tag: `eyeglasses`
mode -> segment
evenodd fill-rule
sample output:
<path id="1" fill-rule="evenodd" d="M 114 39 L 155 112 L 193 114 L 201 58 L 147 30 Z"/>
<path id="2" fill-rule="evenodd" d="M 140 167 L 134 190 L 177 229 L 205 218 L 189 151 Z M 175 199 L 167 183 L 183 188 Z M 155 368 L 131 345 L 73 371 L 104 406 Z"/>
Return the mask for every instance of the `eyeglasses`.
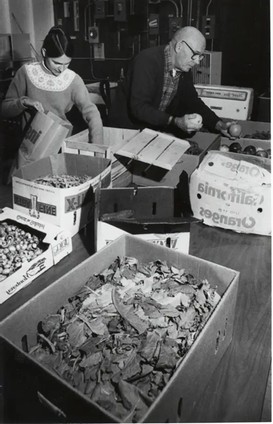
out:
<path id="1" fill-rule="evenodd" d="M 191 58 L 192 60 L 199 59 L 200 61 L 204 58 L 204 54 L 200 54 L 199 52 L 195 52 L 186 41 L 182 40 L 181 41 L 186 44 L 189 49 L 191 50 L 192 54 Z"/>

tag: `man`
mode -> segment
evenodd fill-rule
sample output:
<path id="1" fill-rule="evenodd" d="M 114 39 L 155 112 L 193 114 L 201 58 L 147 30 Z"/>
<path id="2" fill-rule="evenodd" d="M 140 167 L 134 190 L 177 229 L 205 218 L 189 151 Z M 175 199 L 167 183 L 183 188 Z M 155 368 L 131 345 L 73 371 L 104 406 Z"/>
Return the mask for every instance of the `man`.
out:
<path id="1" fill-rule="evenodd" d="M 113 127 L 132 128 L 141 129 L 146 127 L 161 131 L 186 134 L 187 135 L 199 130 L 203 125 L 211 131 L 217 130 L 227 136 L 227 129 L 230 123 L 225 123 L 208 107 L 200 100 L 193 84 L 191 69 L 200 63 L 204 56 L 206 41 L 201 32 L 194 27 L 188 26 L 180 29 L 176 32 L 168 45 L 149 48 L 142 51 L 135 57 L 129 68 L 125 79 L 118 88 L 116 95 L 109 112 L 108 125 Z M 203 119 L 197 119 L 199 114 Z"/>

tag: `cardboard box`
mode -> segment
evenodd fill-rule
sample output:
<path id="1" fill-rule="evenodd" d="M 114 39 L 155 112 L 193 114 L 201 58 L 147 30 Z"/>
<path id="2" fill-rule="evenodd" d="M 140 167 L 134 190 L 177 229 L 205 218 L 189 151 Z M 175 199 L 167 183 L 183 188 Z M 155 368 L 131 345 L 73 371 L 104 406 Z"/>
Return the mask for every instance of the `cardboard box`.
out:
<path id="1" fill-rule="evenodd" d="M 221 137 L 221 142 L 220 146 L 227 145 L 225 146 L 229 146 L 234 142 L 238 142 L 241 146 L 243 151 L 247 146 L 253 146 L 257 149 L 258 148 L 262 149 L 266 151 L 271 148 L 271 140 L 256 139 L 246 138 L 239 138 L 235 140 L 232 140 L 226 137 Z M 271 155 L 270 153 L 270 157 L 271 159 Z"/>
<path id="2" fill-rule="evenodd" d="M 0 303 L 4 302 L 20 290 L 28 285 L 40 275 L 67 255 L 72 251 L 72 246 L 71 235 L 66 231 L 62 230 L 58 227 L 44 222 L 16 211 L 7 207 L 0 211 L 0 224 L 6 222 L 10 225 L 14 225 L 26 231 L 36 235 L 42 240 L 42 247 L 43 253 L 30 261 L 24 262 L 20 268 L 0 283 Z"/>
<path id="3" fill-rule="evenodd" d="M 94 144 L 89 142 L 88 134 L 88 129 L 67 138 L 63 141 L 62 146 L 62 153 L 68 153 L 89 155 L 93 155 L 95 151 L 95 156 L 99 156 L 100 152 L 105 157 L 113 159 L 113 154 L 122 146 L 130 140 L 134 136 L 139 133 L 139 130 L 123 129 L 119 128 L 105 127 L 103 129 L 103 145 Z"/>
<path id="4" fill-rule="evenodd" d="M 134 228 L 135 226 L 129 223 L 126 224 L 122 223 L 112 223 L 110 220 L 110 223 L 101 221 L 97 221 L 97 225 L 95 233 L 96 235 L 96 251 L 100 250 L 107 245 L 122 235 L 127 234 L 132 234 L 136 235 L 139 239 L 145 240 L 157 245 L 164 246 L 174 249 L 185 254 L 189 254 L 190 230 L 190 223 L 184 225 L 184 231 L 182 232 L 168 233 L 164 232 L 158 233 L 154 233 L 149 230 L 145 232 L 146 227 L 144 225 L 141 233 L 141 229 Z M 127 226 L 129 231 L 125 231 L 123 228 Z M 164 228 L 163 226 L 161 230 Z"/>
<path id="5" fill-rule="evenodd" d="M 135 161 L 126 164 L 127 159 L 122 163 L 118 161 L 112 163 L 112 187 L 116 189 L 124 188 L 122 192 L 117 191 L 114 203 L 110 201 L 110 205 L 116 208 L 110 212 L 120 211 L 122 204 L 124 204 L 123 198 L 130 199 L 130 204 L 127 202 L 127 209 L 131 208 L 144 219 L 157 219 L 186 216 L 190 214 L 189 195 L 189 177 L 202 160 L 208 150 L 218 148 L 220 144 L 220 136 L 214 134 L 204 133 L 195 133 L 191 140 L 199 145 L 202 150 L 199 155 L 182 154 L 171 170 L 146 165 Z M 139 193 L 135 197 L 136 187 Z M 114 196 L 113 192 L 108 196 Z M 141 199 L 146 199 L 146 203 Z"/>
<path id="6" fill-rule="evenodd" d="M 22 337 L 25 345 L 31 346 L 36 343 L 37 325 L 47 314 L 55 313 L 71 295 L 81 288 L 91 275 L 102 271 L 117 257 L 132 256 L 146 263 L 155 259 L 166 260 L 169 264 L 186 269 L 192 274 L 209 281 L 212 287 L 216 287 L 221 299 L 191 347 L 183 359 L 172 377 L 141 421 L 146 422 L 185 422 L 194 421 L 194 409 L 212 375 L 232 340 L 234 317 L 239 276 L 238 272 L 210 262 L 163 247 L 154 245 L 132 236 L 123 236 L 83 262 L 61 278 L 38 294 L 0 323 L 0 332 L 2 336 L 4 377 L 3 385 L 5 394 L 5 410 L 17 415 L 14 404 L 22 406 L 18 418 L 28 422 L 47 418 L 46 409 L 41 407 L 39 399 L 51 410 L 51 421 L 58 419 L 69 422 L 118 422 L 117 418 L 107 412 L 67 383 L 26 354 L 22 347 Z"/>
<path id="7" fill-rule="evenodd" d="M 110 184 L 111 178 L 111 162 L 109 159 L 62 153 L 63 154 L 52 155 L 21 168 L 14 175 L 12 180 L 13 196 L 13 208 L 34 217 L 38 219 L 44 220 L 68 230 L 73 236 L 92 219 L 94 210 L 94 192 L 99 184 L 102 187 L 106 187 Z M 93 178 L 78 186 L 70 188 L 57 188 L 44 185 L 33 182 L 34 179 L 49 175 L 65 175 L 65 174 L 78 176 L 88 175 Z"/>
<path id="8" fill-rule="evenodd" d="M 182 172 L 184 173 L 188 178 L 202 160 L 208 150 L 217 149 L 220 144 L 220 136 L 214 134 L 197 132 L 191 139 L 191 141 L 197 143 L 201 150 L 200 154 L 194 155 L 183 153 L 178 157 L 178 159 L 170 170 L 145 164 L 143 165 L 137 161 L 132 161 L 127 158 L 122 159 L 120 155 L 118 155 L 119 161 L 123 163 L 125 168 L 120 172 L 114 181 L 113 177 L 115 174 L 115 164 L 113 164 L 112 187 L 123 187 L 121 186 L 132 184 L 139 186 L 152 186 L 171 187 L 175 188 L 179 183 Z M 159 133 L 153 132 L 155 134 Z"/>
<path id="9" fill-rule="evenodd" d="M 138 235 L 140 238 L 151 241 L 154 243 L 164 245 L 175 248 L 184 253 L 188 253 L 189 246 L 190 228 L 190 219 L 175 217 L 175 190 L 170 187 L 128 187 L 126 188 L 118 188 L 98 189 L 96 193 L 95 226 L 95 242 L 96 250 L 100 250 L 104 246 L 121 235 L 126 233 Z"/>
<path id="10" fill-rule="evenodd" d="M 201 220 L 208 225 L 221 227 L 239 232 L 266 235 L 271 235 L 271 172 L 270 174 L 271 162 L 269 159 L 235 153 L 226 153 L 210 151 L 197 170 L 192 175 L 190 181 L 190 195 L 191 205 L 194 217 Z"/>
<path id="11" fill-rule="evenodd" d="M 270 127 L 271 129 L 270 123 L 266 122 L 254 121 L 250 121 L 238 120 L 237 123 L 241 125 L 242 129 L 241 137 L 249 138 L 253 137 L 254 138 L 260 139 L 259 133 L 269 136 L 269 140 L 271 138 L 270 135 Z"/>

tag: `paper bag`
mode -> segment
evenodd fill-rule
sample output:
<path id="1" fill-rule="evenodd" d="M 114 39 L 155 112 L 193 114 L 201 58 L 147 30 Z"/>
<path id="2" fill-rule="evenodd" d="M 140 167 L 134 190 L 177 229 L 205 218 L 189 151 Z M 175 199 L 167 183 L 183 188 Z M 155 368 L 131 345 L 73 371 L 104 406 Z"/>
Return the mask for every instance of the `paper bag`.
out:
<path id="1" fill-rule="evenodd" d="M 51 112 L 45 113 L 41 112 L 37 112 L 28 126 L 23 140 L 19 149 L 15 166 L 18 169 L 29 163 L 50 155 L 58 153 L 65 138 L 71 134 L 72 130 L 72 125 L 68 122 L 63 120 L 53 113 Z"/>

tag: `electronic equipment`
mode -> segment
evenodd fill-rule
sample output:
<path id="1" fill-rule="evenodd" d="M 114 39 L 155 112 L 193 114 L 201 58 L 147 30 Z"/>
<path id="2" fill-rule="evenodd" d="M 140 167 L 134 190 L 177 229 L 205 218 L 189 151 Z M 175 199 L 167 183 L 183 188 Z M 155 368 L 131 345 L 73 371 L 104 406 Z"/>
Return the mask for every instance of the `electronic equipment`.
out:
<path id="1" fill-rule="evenodd" d="M 206 105 L 210 107 L 219 117 L 242 120 L 249 120 L 251 116 L 253 105 L 254 90 L 251 88 L 245 88 L 228 86 L 195 84 L 195 87 L 199 96 Z"/>
<path id="2" fill-rule="evenodd" d="M 193 75 L 193 79 L 194 83 L 199 84 L 221 84 L 222 60 L 222 52 L 210 51 L 205 51 L 203 59 L 200 64 L 194 67 L 192 71 Z"/>

